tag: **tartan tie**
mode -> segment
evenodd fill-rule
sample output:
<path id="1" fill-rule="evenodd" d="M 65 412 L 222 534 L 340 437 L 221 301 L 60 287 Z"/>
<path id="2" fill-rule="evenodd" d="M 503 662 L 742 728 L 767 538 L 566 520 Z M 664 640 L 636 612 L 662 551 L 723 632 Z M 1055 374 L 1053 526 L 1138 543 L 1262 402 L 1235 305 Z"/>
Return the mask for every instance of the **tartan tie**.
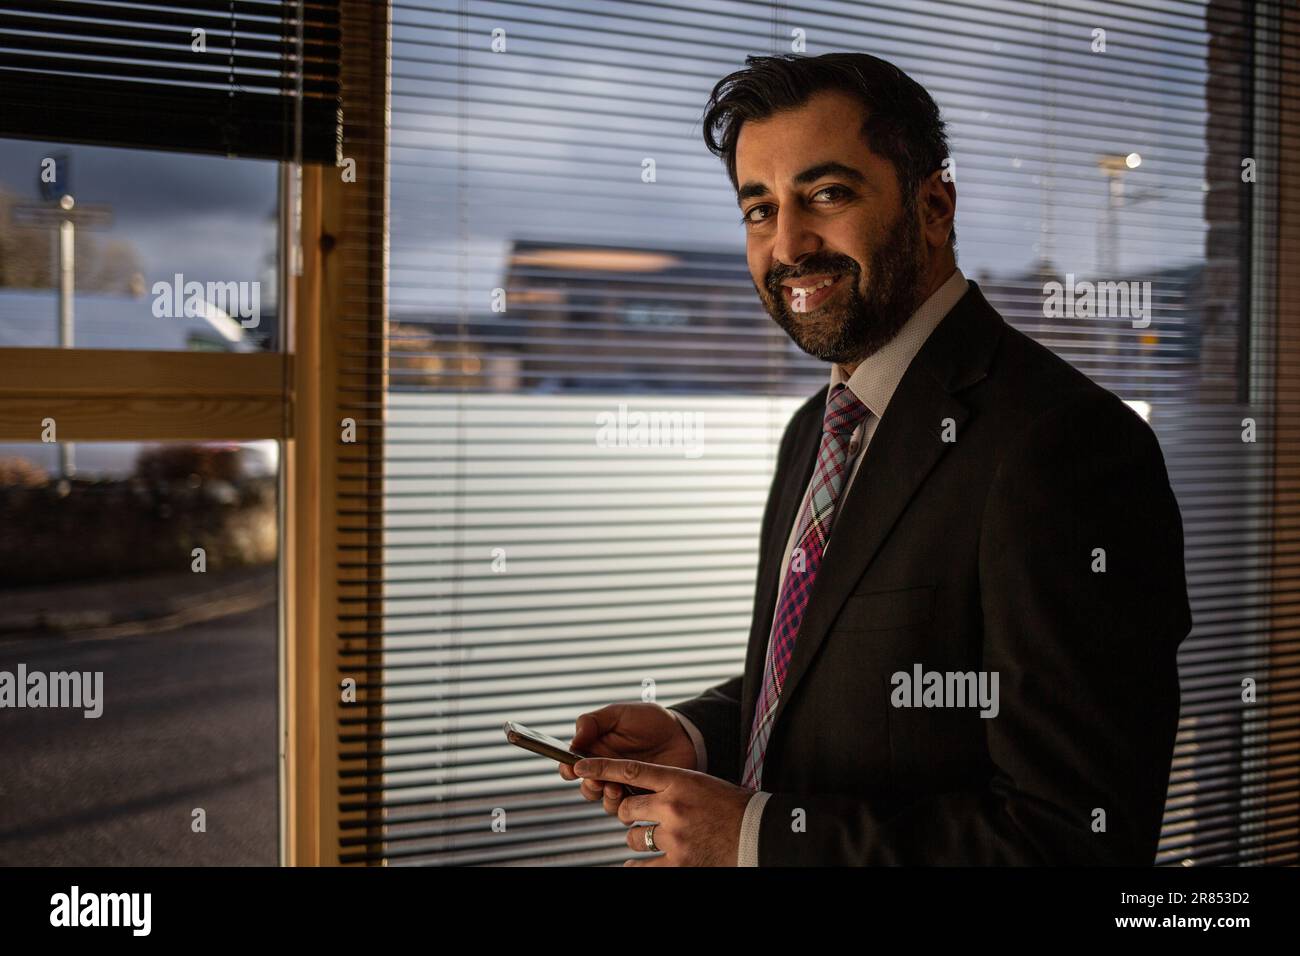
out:
<path id="1" fill-rule="evenodd" d="M 764 758 L 775 712 L 785 680 L 795 641 L 833 523 L 840 493 L 847 476 L 847 453 L 852 434 L 869 410 L 843 383 L 835 387 L 825 411 L 821 442 L 808 496 L 800 516 L 796 541 L 784 579 L 770 637 L 763 679 L 747 749 L 742 784 L 753 791 L 759 789 Z M 802 563 L 796 559 L 802 553 Z"/>

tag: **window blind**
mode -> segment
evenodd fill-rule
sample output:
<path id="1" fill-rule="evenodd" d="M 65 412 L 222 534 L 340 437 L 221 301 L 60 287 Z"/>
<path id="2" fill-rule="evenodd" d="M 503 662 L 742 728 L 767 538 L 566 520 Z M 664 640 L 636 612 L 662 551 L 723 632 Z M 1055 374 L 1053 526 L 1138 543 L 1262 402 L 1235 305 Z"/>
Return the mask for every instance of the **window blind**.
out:
<path id="1" fill-rule="evenodd" d="M 1296 216 L 1272 176 L 1244 182 L 1245 160 L 1275 172 L 1295 122 L 1282 116 L 1281 89 L 1296 74 L 1297 20 L 1276 4 L 1239 2 L 1027 3 L 444 2 L 400 0 L 392 5 L 389 387 L 384 423 L 382 664 L 367 673 L 384 718 L 342 745 L 342 811 L 383 815 L 381 828 L 344 834 L 343 861 L 400 864 L 616 864 L 629 856 L 622 827 L 560 780 L 551 763 L 506 745 L 501 722 L 511 718 L 567 740 L 577 714 L 616 700 L 680 701 L 741 671 L 754 593 L 758 529 L 780 435 L 794 408 L 827 380 L 828 368 L 799 353 L 760 308 L 748 275 L 734 195 L 718 161 L 703 148 L 698 121 L 709 89 L 753 52 L 863 50 L 896 62 L 933 93 L 949 123 L 957 172 L 959 265 L 1009 321 L 1133 404 L 1158 434 L 1183 514 L 1194 629 L 1180 653 L 1182 710 L 1158 862 L 1178 865 L 1296 863 L 1298 810 L 1295 503 L 1278 497 L 1297 453 L 1275 426 L 1294 406 L 1278 386 L 1294 368 L 1272 358 L 1289 341 L 1276 289 L 1296 253 L 1277 244 L 1278 215 Z M 1044 305 L 1050 282 L 1150 282 L 1149 321 L 1056 317 Z M 602 442 L 597 423 L 636 413 L 695 416 L 704 451 Z M 363 368 L 365 349 L 344 358 Z"/>
<path id="2" fill-rule="evenodd" d="M 0 136 L 286 160 L 335 162 L 340 128 L 338 84 L 338 0 L 202 0 L 131 2 L 112 0 L 12 0 L 0 7 Z"/>

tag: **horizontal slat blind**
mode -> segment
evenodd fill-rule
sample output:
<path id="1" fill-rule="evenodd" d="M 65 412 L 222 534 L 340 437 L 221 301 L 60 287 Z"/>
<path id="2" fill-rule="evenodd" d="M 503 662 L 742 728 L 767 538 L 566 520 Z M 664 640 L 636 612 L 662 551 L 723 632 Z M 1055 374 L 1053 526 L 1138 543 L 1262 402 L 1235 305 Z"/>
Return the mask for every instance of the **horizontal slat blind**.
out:
<path id="1" fill-rule="evenodd" d="M 339 128 L 339 65 L 338 0 L 186 0 L 182 2 L 106 0 L 8 0 L 0 9 L 0 136 L 286 160 L 296 158 L 295 130 L 302 131 L 302 159 L 335 163 Z"/>
<path id="2" fill-rule="evenodd" d="M 896 62 L 932 91 L 949 121 L 957 166 L 959 263 L 1008 320 L 1141 409 L 1159 436 L 1182 509 L 1195 628 L 1182 651 L 1183 709 L 1159 861 L 1183 865 L 1297 861 L 1296 503 L 1274 503 L 1279 474 L 1294 475 L 1298 448 L 1278 441 L 1279 377 L 1295 376 L 1295 329 L 1279 325 L 1278 284 L 1297 252 L 1277 247 L 1279 182 L 1242 183 L 1243 157 L 1275 171 L 1295 124 L 1279 114 L 1282 77 L 1296 74 L 1297 28 L 1272 4 L 1167 0 L 1139 3 L 583 3 L 399 1 L 393 11 L 390 392 L 384 453 L 383 662 L 368 678 L 384 697 L 384 725 L 344 753 L 345 811 L 382 810 L 383 839 L 345 838 L 344 859 L 402 864 L 616 864 L 628 856 L 622 825 L 580 800 L 546 762 L 505 745 L 500 724 L 511 718 L 566 739 L 582 710 L 646 695 L 669 704 L 740 672 L 752 605 L 758 529 L 778 441 L 793 408 L 827 380 L 828 368 L 796 351 L 756 302 L 730 183 L 700 142 L 699 115 L 710 87 L 754 52 L 788 52 L 795 29 L 812 53 L 862 49 Z M 1068 280 L 1151 282 L 1151 321 L 1049 317 L 1044 284 Z M 602 443 L 597 422 L 634 411 L 696 415 L 703 453 Z M 1260 441 L 1242 442 L 1243 418 L 1258 422 Z M 1242 678 L 1256 680 L 1258 702 L 1242 703 Z M 1271 357 L 1290 348 L 1289 370 Z"/>

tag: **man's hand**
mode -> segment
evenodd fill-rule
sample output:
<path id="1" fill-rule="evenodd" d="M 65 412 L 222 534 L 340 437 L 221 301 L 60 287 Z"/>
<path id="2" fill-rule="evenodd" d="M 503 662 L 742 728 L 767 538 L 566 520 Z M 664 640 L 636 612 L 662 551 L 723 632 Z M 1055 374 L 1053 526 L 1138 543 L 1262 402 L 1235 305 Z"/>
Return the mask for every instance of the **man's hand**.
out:
<path id="1" fill-rule="evenodd" d="M 695 749 L 686 731 L 666 708 L 656 703 L 634 702 L 613 704 L 579 716 L 570 748 L 573 752 L 589 756 L 622 758 L 687 769 L 695 769 Z M 603 800 L 604 809 L 611 815 L 617 814 L 619 801 L 627 794 L 619 783 L 587 779 L 581 783 L 581 795 L 589 801 Z M 580 779 L 566 764 L 559 764 L 559 773 L 566 781 Z"/>
<path id="2" fill-rule="evenodd" d="M 596 757 L 579 760 L 572 768 L 584 779 L 626 784 L 653 791 L 649 794 L 625 796 L 618 806 L 618 817 L 630 827 L 626 841 L 633 850 L 646 851 L 645 832 L 648 827 L 631 825 L 640 819 L 656 823 L 653 836 L 656 847 L 664 856 L 627 861 L 626 866 L 737 866 L 740 832 L 746 806 L 753 792 L 704 773 L 649 764 L 637 761 Z"/>

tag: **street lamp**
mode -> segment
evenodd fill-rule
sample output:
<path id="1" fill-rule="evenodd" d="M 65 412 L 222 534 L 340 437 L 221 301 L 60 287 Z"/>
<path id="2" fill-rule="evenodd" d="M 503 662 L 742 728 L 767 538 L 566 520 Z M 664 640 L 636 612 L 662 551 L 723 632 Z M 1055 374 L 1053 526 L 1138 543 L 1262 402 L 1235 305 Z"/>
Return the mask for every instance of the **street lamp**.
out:
<path id="1" fill-rule="evenodd" d="M 1142 156 L 1137 151 L 1124 154 L 1100 154 L 1097 159 L 1097 166 L 1108 179 L 1108 197 L 1105 215 L 1102 220 L 1098 244 L 1099 250 L 1097 258 L 1100 272 L 1113 276 L 1119 270 L 1119 210 L 1125 206 L 1131 206 L 1159 195 L 1158 190 L 1146 190 L 1126 196 L 1124 189 L 1124 175 L 1142 165 Z"/>

